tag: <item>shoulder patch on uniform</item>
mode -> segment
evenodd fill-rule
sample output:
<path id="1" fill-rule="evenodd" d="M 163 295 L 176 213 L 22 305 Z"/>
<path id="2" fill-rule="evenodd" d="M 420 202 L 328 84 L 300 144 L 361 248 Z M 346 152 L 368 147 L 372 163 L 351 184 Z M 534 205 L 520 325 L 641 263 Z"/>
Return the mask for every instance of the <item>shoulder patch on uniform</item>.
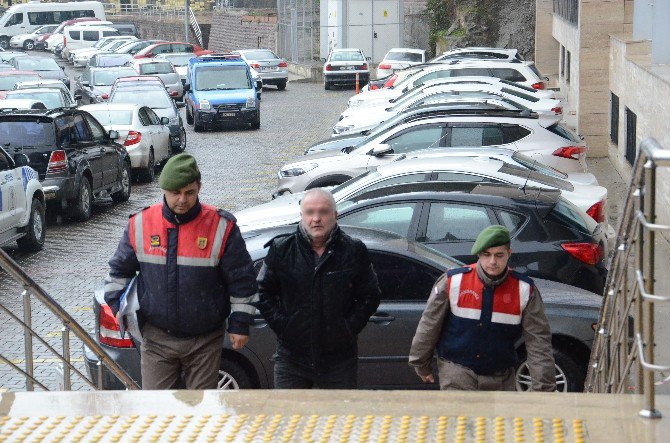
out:
<path id="1" fill-rule="evenodd" d="M 532 286 L 534 286 L 534 282 L 530 277 L 526 275 L 513 270 L 510 270 L 510 274 L 514 277 L 527 283 L 531 285 Z"/>
<path id="2" fill-rule="evenodd" d="M 468 273 L 472 271 L 472 268 L 468 267 L 461 267 L 459 268 L 454 268 L 447 271 L 447 276 L 450 277 L 457 274 L 461 274 Z"/>
<path id="3" fill-rule="evenodd" d="M 290 236 L 294 234 L 292 233 L 282 233 L 284 234 L 279 234 L 276 236 L 267 241 L 263 246 L 263 248 L 266 248 L 270 246 L 275 240 L 279 240 Z"/>
<path id="4" fill-rule="evenodd" d="M 128 217 L 131 218 L 135 215 L 151 207 L 149 206 L 145 206 L 145 207 L 138 209 L 135 211 L 131 213 L 130 213 Z"/>
<path id="5" fill-rule="evenodd" d="M 237 221 L 233 214 L 225 210 L 221 209 L 217 209 L 217 213 L 222 217 L 235 223 L 237 222 Z"/>

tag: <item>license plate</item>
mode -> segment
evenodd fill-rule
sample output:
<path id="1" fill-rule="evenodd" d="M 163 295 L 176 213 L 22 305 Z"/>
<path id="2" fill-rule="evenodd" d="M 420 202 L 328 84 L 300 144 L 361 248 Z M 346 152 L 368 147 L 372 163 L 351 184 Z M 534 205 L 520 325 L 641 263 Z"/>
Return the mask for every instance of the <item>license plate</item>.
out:
<path id="1" fill-rule="evenodd" d="M 260 70 L 265 71 L 275 71 L 279 69 L 277 67 L 265 66 L 264 66 L 260 68 L 262 69 Z"/>
<path id="2" fill-rule="evenodd" d="M 355 66 L 347 66 L 346 69 L 349 70 L 355 70 Z"/>
<path id="3" fill-rule="evenodd" d="M 218 116 L 225 117 L 235 117 L 236 115 L 236 113 L 232 112 L 223 112 L 218 114 L 220 115 Z"/>

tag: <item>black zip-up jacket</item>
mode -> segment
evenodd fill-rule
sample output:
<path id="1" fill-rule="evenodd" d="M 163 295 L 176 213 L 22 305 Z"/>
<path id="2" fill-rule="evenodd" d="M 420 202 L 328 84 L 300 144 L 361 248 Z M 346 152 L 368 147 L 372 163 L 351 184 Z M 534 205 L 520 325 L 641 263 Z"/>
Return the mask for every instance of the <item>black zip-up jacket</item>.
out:
<path id="1" fill-rule="evenodd" d="M 282 355 L 298 364 L 318 370 L 326 369 L 330 363 L 337 362 L 357 355 L 357 337 L 379 305 L 380 289 L 365 243 L 346 235 L 336 225 L 322 257 L 316 257 L 309 240 L 298 228 L 294 234 L 273 239 L 258 277 L 259 291 L 259 310 L 271 328 L 277 335 Z"/>

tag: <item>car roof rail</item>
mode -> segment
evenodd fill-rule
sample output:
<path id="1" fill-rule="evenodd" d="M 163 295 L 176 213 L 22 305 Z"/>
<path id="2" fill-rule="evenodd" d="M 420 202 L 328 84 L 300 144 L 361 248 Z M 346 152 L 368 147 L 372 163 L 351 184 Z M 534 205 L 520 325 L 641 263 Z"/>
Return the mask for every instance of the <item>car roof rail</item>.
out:
<path id="1" fill-rule="evenodd" d="M 451 115 L 461 115 L 465 116 L 472 115 L 477 115 L 501 117 L 522 118 L 531 118 L 535 119 L 539 118 L 539 114 L 527 109 L 518 110 L 512 109 L 491 109 L 475 107 L 454 108 L 452 109 L 446 108 L 440 109 L 438 105 L 433 104 L 417 107 L 407 111 L 408 115 L 411 112 L 419 112 L 418 110 L 426 109 L 426 113 L 432 112 Z M 424 117 L 424 114 L 417 114 L 416 117 L 419 118 Z"/>
<path id="2" fill-rule="evenodd" d="M 238 61 L 242 60 L 241 54 L 223 53 L 215 53 L 199 56 L 193 57 L 200 61 L 212 61 L 233 60 Z"/>

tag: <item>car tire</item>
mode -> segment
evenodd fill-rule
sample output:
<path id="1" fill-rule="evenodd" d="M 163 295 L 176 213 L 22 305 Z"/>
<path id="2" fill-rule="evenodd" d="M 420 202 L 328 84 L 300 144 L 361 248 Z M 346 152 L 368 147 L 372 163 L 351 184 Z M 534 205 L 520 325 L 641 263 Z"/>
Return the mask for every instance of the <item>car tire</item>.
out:
<path id="1" fill-rule="evenodd" d="M 27 233 L 25 236 L 17 240 L 17 244 L 20 249 L 27 252 L 35 252 L 41 250 L 44 244 L 46 231 L 45 212 L 44 206 L 40 200 L 34 197 L 31 204 L 31 210 Z"/>
<path id="2" fill-rule="evenodd" d="M 277 89 L 281 91 L 285 90 L 287 85 L 287 81 L 285 80 L 278 83 L 277 84 Z"/>
<path id="3" fill-rule="evenodd" d="M 80 182 L 79 191 L 75 200 L 71 207 L 71 216 L 78 221 L 85 221 L 89 219 L 90 220 L 93 202 L 93 196 L 91 184 L 88 178 L 82 175 Z"/>
<path id="4" fill-rule="evenodd" d="M 204 129 L 204 127 L 198 120 L 197 114 L 195 114 L 193 120 L 194 118 L 194 132 L 202 132 Z"/>
<path id="5" fill-rule="evenodd" d="M 177 149 L 177 152 L 184 152 L 186 148 L 186 132 L 184 128 L 182 126 L 181 129 L 181 134 L 180 141 L 180 145 Z"/>
<path id="6" fill-rule="evenodd" d="M 0 37 L 0 48 L 4 49 L 5 50 L 9 49 L 9 38 L 7 37 Z"/>
<path id="7" fill-rule="evenodd" d="M 326 90 L 330 90 L 331 88 L 331 84 L 326 80 L 324 80 L 324 89 Z"/>
<path id="8" fill-rule="evenodd" d="M 585 379 L 585 374 L 578 361 L 572 356 L 560 349 L 554 348 L 553 351 L 556 369 L 556 383 L 558 392 L 582 392 Z M 530 391 L 530 378 L 526 361 L 525 351 L 520 357 L 520 363 L 515 372 L 517 387 L 518 391 Z"/>
<path id="9" fill-rule="evenodd" d="M 121 182 L 122 188 L 118 191 L 111 194 L 112 200 L 116 203 L 125 202 L 130 198 L 131 190 L 131 168 L 129 162 L 124 162 L 123 168 L 121 172 Z"/>
<path id="10" fill-rule="evenodd" d="M 23 44 L 23 48 L 26 50 L 33 50 L 35 46 L 33 40 L 26 40 Z"/>
<path id="11" fill-rule="evenodd" d="M 217 383 L 217 389 L 222 390 L 230 390 L 249 389 L 254 387 L 250 376 L 246 372 L 243 367 L 236 362 L 222 355 L 219 371 L 219 377 Z"/>
<path id="12" fill-rule="evenodd" d="M 251 128 L 254 129 L 259 129 L 261 125 L 261 112 L 259 108 L 256 112 L 256 116 L 254 122 L 251 123 Z"/>
<path id="13" fill-rule="evenodd" d="M 186 110 L 186 118 L 187 124 L 192 125 L 194 124 L 194 120 L 193 115 L 190 111 L 189 113 L 189 108 L 187 105 Z"/>
<path id="14" fill-rule="evenodd" d="M 140 173 L 140 177 L 141 181 L 148 183 L 152 182 L 155 176 L 155 158 L 153 148 L 150 148 L 149 157 L 148 162 L 146 168 L 141 169 Z"/>

